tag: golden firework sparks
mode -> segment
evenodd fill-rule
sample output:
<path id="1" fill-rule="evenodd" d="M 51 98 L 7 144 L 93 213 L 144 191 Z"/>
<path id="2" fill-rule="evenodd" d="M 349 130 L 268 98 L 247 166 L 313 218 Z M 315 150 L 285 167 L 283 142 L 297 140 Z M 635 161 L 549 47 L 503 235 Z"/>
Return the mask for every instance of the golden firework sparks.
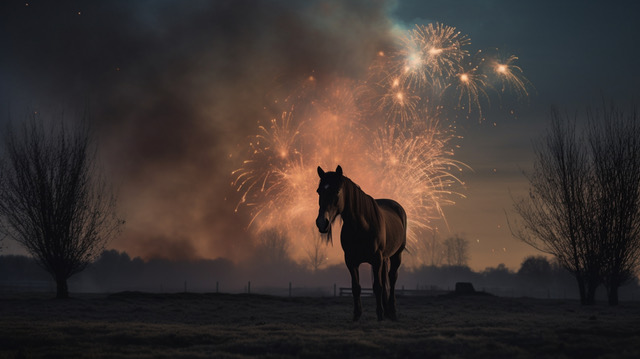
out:
<path id="1" fill-rule="evenodd" d="M 473 59 L 465 48 L 471 41 L 454 28 L 437 23 L 424 26 L 417 26 L 400 38 L 398 48 L 377 52 L 365 82 L 336 78 L 325 88 L 316 87 L 318 73 L 305 77 L 297 90 L 280 103 L 290 107 L 278 118 L 273 119 L 265 126 L 258 126 L 258 133 L 249 140 L 249 155 L 240 168 L 233 172 L 235 188 L 243 194 L 239 204 L 249 207 L 253 215 L 252 226 L 258 231 L 276 229 L 290 238 L 294 259 L 299 259 L 314 238 L 308 235 L 317 211 L 317 197 L 315 190 L 318 180 L 315 167 L 335 168 L 340 163 L 347 174 L 371 196 L 395 199 L 407 209 L 409 224 L 409 246 L 413 245 L 417 237 L 431 232 L 434 221 L 444 220 L 443 207 L 454 204 L 457 198 L 463 197 L 459 190 L 465 183 L 457 176 L 467 166 L 453 159 L 456 136 L 454 127 L 442 113 L 451 95 L 457 109 L 468 115 L 475 111 L 482 114 L 481 103 L 486 99 L 487 77 L 483 70 L 489 69 L 491 76 L 501 79 L 504 91 L 509 89 L 527 95 L 520 68 L 512 64 L 517 58 L 513 56 L 501 61 L 497 59 Z"/>
<path id="2" fill-rule="evenodd" d="M 523 76 L 523 72 L 521 68 L 513 63 L 518 60 L 518 56 L 511 55 L 503 59 L 495 59 L 491 61 L 491 65 L 501 85 L 500 93 L 504 93 L 507 92 L 516 94 L 516 95 L 520 100 L 529 96 L 528 87 L 531 86 L 528 80 Z"/>

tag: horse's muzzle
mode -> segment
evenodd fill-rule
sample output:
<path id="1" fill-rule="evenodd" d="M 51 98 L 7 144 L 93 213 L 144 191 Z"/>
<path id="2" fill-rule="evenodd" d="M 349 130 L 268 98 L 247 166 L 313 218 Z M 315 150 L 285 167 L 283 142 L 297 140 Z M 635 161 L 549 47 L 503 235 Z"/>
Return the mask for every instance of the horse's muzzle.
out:
<path id="1" fill-rule="evenodd" d="M 326 218 L 322 217 L 319 216 L 316 220 L 316 225 L 318 228 L 320 233 L 327 233 L 329 229 L 330 223 Z"/>

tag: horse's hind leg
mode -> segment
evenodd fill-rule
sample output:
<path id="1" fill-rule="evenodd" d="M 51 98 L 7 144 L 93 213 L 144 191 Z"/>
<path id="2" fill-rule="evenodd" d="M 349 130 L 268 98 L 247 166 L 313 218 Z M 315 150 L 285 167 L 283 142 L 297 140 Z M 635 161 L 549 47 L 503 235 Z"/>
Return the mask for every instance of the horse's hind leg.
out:
<path id="1" fill-rule="evenodd" d="M 389 299 L 389 258 L 383 258 L 382 262 L 381 275 L 382 299 L 383 308 L 386 314 L 388 309 Z"/>
<path id="2" fill-rule="evenodd" d="M 389 299 L 386 314 L 386 316 L 392 320 L 397 320 L 396 307 L 395 286 L 398 276 L 398 269 L 401 263 L 401 257 L 402 249 L 397 252 L 397 253 L 390 257 L 389 282 Z"/>
<path id="3" fill-rule="evenodd" d="M 353 263 L 348 261 L 346 263 L 351 276 L 352 282 L 352 292 L 354 304 L 353 321 L 358 321 L 362 313 L 362 308 L 360 296 L 361 294 L 361 287 L 359 281 L 359 264 Z"/>
<path id="4" fill-rule="evenodd" d="M 378 253 L 374 259 L 371 264 L 373 271 L 373 288 L 376 299 L 376 311 L 379 322 L 384 319 L 384 308 L 383 279 L 382 281 L 383 274 L 384 260 L 381 253 Z"/>

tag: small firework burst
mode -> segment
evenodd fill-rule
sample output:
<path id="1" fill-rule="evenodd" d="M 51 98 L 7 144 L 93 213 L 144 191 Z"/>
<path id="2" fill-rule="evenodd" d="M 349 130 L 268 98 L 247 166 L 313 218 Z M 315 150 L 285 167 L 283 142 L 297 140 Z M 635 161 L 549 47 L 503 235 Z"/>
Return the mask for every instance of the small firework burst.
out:
<path id="1" fill-rule="evenodd" d="M 523 76 L 523 72 L 521 68 L 514 63 L 518 60 L 518 56 L 511 55 L 501 59 L 498 57 L 491 60 L 489 66 L 490 66 L 494 76 L 500 84 L 500 93 L 504 93 L 508 92 L 514 94 L 521 100 L 528 97 L 529 93 L 528 88 L 532 86 L 527 79 Z"/>

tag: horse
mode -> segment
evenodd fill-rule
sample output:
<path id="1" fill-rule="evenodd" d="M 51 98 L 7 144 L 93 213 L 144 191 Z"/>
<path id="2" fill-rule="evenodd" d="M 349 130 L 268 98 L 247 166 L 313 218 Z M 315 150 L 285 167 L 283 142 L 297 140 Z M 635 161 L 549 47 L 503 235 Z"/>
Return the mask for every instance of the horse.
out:
<path id="1" fill-rule="evenodd" d="M 339 214 L 343 222 L 339 239 L 344 253 L 345 263 L 351 275 L 353 300 L 354 304 L 353 320 L 358 321 L 362 313 L 361 296 L 361 287 L 359 281 L 359 265 L 366 262 L 371 265 L 373 273 L 373 288 L 376 299 L 376 310 L 378 321 L 383 320 L 385 316 L 393 321 L 397 320 L 395 290 L 402 253 L 406 245 L 406 233 L 407 221 L 406 212 L 400 204 L 390 199 L 373 199 L 348 177 L 344 176 L 342 168 L 339 164 L 334 172 L 325 172 L 319 165 L 317 169 L 320 181 L 317 191 L 319 198 L 319 210 L 316 225 L 320 233 L 327 234 L 327 240 L 331 241 L 331 226 Z"/>

